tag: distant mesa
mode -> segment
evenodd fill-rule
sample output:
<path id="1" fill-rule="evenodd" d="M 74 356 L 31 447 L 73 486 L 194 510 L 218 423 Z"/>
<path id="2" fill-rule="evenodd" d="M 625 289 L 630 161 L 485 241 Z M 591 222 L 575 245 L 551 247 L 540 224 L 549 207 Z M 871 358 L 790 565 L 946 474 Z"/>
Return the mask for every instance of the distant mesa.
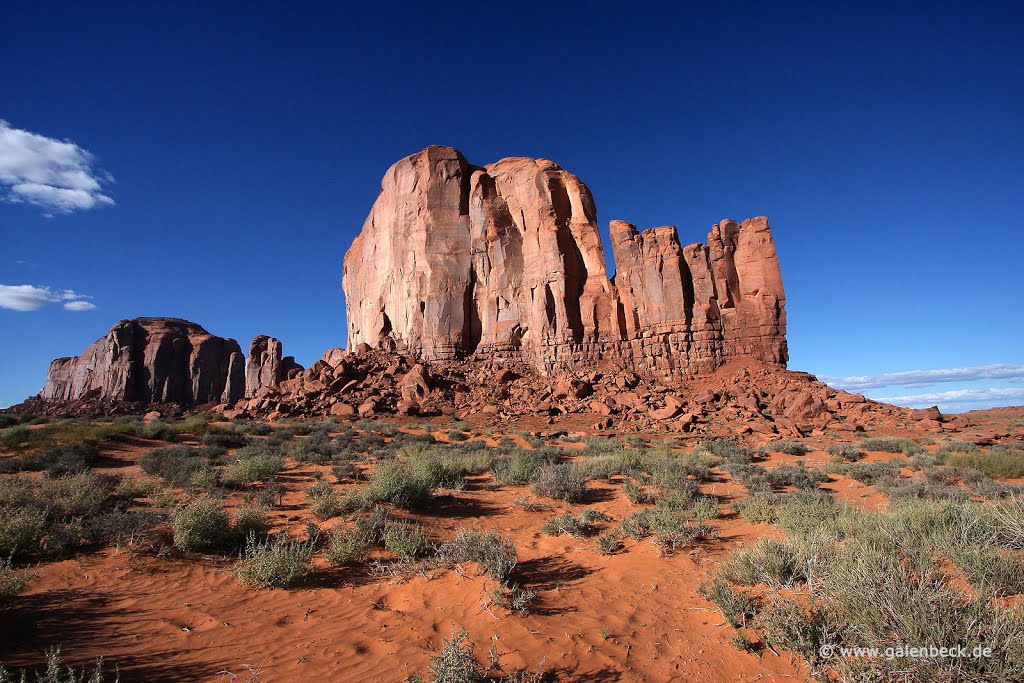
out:
<path id="1" fill-rule="evenodd" d="M 472 166 L 460 152 L 450 147 L 431 146 L 394 164 L 384 176 L 381 193 L 343 262 L 343 285 L 346 297 L 349 346 L 383 344 L 426 360 L 476 358 L 524 361 L 543 374 L 601 360 L 613 360 L 646 376 L 678 379 L 708 373 L 733 358 L 745 357 L 784 367 L 788 359 L 785 331 L 785 297 L 776 250 L 766 217 L 714 224 L 705 244 L 681 245 L 674 227 L 658 227 L 640 232 L 626 221 L 612 221 L 610 232 L 617 273 L 609 279 L 592 193 L 577 177 L 547 159 L 507 158 L 485 167 Z"/>
<path id="2" fill-rule="evenodd" d="M 244 398 L 246 377 L 244 357 L 236 340 L 211 335 L 198 324 L 175 318 L 138 318 L 119 322 L 103 337 L 92 344 L 78 357 L 56 359 L 51 363 L 41 395 L 42 400 L 57 402 L 90 399 L 136 403 L 176 403 L 185 406 L 236 401 Z"/>

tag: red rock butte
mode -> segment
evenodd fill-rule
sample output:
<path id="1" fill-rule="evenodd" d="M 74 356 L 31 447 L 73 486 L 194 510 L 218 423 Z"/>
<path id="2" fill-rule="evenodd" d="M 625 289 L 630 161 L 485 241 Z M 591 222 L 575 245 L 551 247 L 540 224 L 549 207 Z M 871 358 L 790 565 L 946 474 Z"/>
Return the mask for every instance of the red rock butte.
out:
<path id="1" fill-rule="evenodd" d="M 381 193 L 344 260 L 343 276 L 350 350 L 362 343 L 390 348 L 427 360 L 480 359 L 521 360 L 542 373 L 606 360 L 649 377 L 681 379 L 711 372 L 731 359 L 745 357 L 784 367 L 788 359 L 785 331 L 785 296 L 775 246 L 766 217 L 714 224 L 705 244 L 681 245 L 675 227 L 656 227 L 641 232 L 625 221 L 611 221 L 610 232 L 617 274 L 608 278 L 593 196 L 579 178 L 546 159 L 508 158 L 484 167 L 472 166 L 456 148 L 433 145 L 394 164 L 384 176 Z"/>

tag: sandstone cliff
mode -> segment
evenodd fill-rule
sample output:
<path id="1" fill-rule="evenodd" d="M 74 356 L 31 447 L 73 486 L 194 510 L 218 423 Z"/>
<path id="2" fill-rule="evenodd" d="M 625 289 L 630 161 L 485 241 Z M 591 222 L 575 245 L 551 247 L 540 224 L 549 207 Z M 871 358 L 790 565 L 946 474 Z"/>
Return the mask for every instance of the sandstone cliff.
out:
<path id="1" fill-rule="evenodd" d="M 71 401 L 85 398 L 144 403 L 173 403 L 188 405 L 237 401 L 243 397 L 245 390 L 245 361 L 237 341 L 212 335 L 198 325 L 184 320 L 169 318 L 139 318 L 120 322 L 77 357 L 57 359 L 51 363 L 41 398 L 48 401 Z"/>
<path id="2" fill-rule="evenodd" d="M 393 164 L 382 181 L 382 191 L 344 260 L 343 285 L 346 297 L 349 349 L 361 343 L 397 348 L 427 360 L 466 358 L 522 360 L 543 373 L 605 359 L 653 377 L 686 378 L 715 369 L 731 358 L 748 357 L 783 367 L 788 359 L 785 335 L 785 296 L 771 231 L 765 218 L 714 225 L 705 245 L 681 246 L 674 227 L 655 228 L 639 233 L 630 223 L 612 221 L 611 236 L 617 274 L 609 279 L 593 199 L 587 187 L 576 177 L 547 159 L 508 158 L 482 168 L 473 166 L 454 148 L 433 146 Z"/>

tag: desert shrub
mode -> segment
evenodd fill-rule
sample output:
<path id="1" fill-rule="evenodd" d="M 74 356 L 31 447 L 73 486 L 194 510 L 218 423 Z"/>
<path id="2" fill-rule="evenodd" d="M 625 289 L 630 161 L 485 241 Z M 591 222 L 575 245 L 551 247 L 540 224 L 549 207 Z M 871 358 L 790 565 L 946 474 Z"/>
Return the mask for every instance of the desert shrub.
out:
<path id="1" fill-rule="evenodd" d="M 333 491 L 329 491 L 328 493 L 315 497 L 311 507 L 311 511 L 316 518 L 322 521 L 328 520 L 340 514 L 343 508 L 342 502 Z"/>
<path id="2" fill-rule="evenodd" d="M 1019 680 L 1024 671 L 1019 633 L 1024 624 L 1024 613 L 991 600 L 993 595 L 1011 595 L 1024 589 L 1021 554 L 999 548 L 1004 539 L 998 506 L 984 506 L 968 501 L 918 501 L 894 504 L 880 513 L 851 512 L 820 497 L 792 496 L 779 505 L 780 525 L 789 529 L 791 538 L 780 541 L 763 540 L 753 549 L 737 552 L 720 573 L 717 580 L 787 586 L 798 583 L 806 586 L 807 599 L 773 601 L 753 620 L 764 640 L 796 651 L 817 667 L 819 646 L 847 642 L 860 647 L 884 647 L 909 643 L 972 643 L 992 648 L 993 657 L 958 661 L 957 680 Z M 833 659 L 828 662 L 844 680 L 892 680 L 904 662 L 877 659 L 858 661 Z M 975 588 L 970 596 L 953 587 L 935 562 L 942 556 L 956 563 Z M 918 660 L 912 681 L 949 680 L 943 660 Z"/>
<path id="3" fill-rule="evenodd" d="M 901 453 L 910 456 L 920 453 L 925 450 L 918 444 L 910 439 L 898 437 L 878 437 L 864 439 L 858 443 L 858 448 L 867 451 L 897 453 Z"/>
<path id="4" fill-rule="evenodd" d="M 148 423 L 136 423 L 132 426 L 135 435 L 142 439 L 172 442 L 177 441 L 179 437 L 179 432 L 175 427 L 160 420 L 156 420 Z"/>
<path id="5" fill-rule="evenodd" d="M 645 490 L 639 486 L 632 480 L 626 480 L 624 487 L 624 493 L 631 502 L 635 504 L 652 504 L 656 501 L 654 494 Z"/>
<path id="6" fill-rule="evenodd" d="M 805 443 L 799 441 L 786 440 L 765 445 L 762 450 L 769 452 L 778 452 L 798 456 L 806 455 L 810 450 Z"/>
<path id="7" fill-rule="evenodd" d="M 538 495 L 551 498 L 564 500 L 571 503 L 580 502 L 585 498 L 587 477 L 581 469 L 572 464 L 547 465 L 540 468 L 535 472 L 532 481 L 532 490 Z"/>
<path id="8" fill-rule="evenodd" d="M 777 518 L 776 505 L 778 501 L 778 495 L 761 492 L 748 495 L 736 501 L 731 504 L 735 511 L 748 521 L 752 523 L 774 523 Z"/>
<path id="9" fill-rule="evenodd" d="M 620 474 L 622 470 L 622 459 L 616 455 L 598 455 L 584 458 L 576 463 L 579 468 L 581 468 L 589 479 L 602 480 L 609 480 L 614 476 Z"/>
<path id="10" fill-rule="evenodd" d="M 734 463 L 726 462 L 724 467 L 734 479 L 743 485 L 751 494 L 762 493 L 771 493 L 773 489 L 773 483 L 766 469 L 758 465 L 747 463 Z"/>
<path id="11" fill-rule="evenodd" d="M 818 469 L 806 467 L 801 463 L 794 465 L 781 465 L 768 472 L 768 477 L 774 487 L 790 486 L 810 490 L 817 489 L 820 484 L 829 480 L 828 475 Z"/>
<path id="12" fill-rule="evenodd" d="M 0 557 L 7 558 L 19 558 L 37 551 L 46 527 L 46 516 L 44 510 L 32 507 L 22 507 L 6 506 L 0 508 Z"/>
<path id="13" fill-rule="evenodd" d="M 7 473 L 46 470 L 52 476 L 60 476 L 66 474 L 75 474 L 87 471 L 95 464 L 100 454 L 95 444 L 88 441 L 51 447 L 38 452 L 11 457 L 0 460 L 0 472 Z"/>
<path id="14" fill-rule="evenodd" d="M 280 534 L 274 538 L 261 540 L 254 534 L 247 539 L 245 551 L 235 570 L 243 582 L 257 587 L 270 588 L 288 588 L 294 585 L 311 571 L 314 548 L 313 540 L 301 542 L 290 539 L 286 534 Z"/>
<path id="15" fill-rule="evenodd" d="M 513 612 L 528 613 L 539 593 L 536 589 L 522 586 L 516 583 L 510 584 L 498 584 L 492 592 L 492 601 L 500 607 Z"/>
<path id="16" fill-rule="evenodd" d="M 463 489 L 465 485 L 464 475 L 474 472 L 476 464 L 481 464 L 480 471 L 487 470 L 487 465 L 477 461 L 475 456 L 455 449 L 447 450 L 425 448 L 421 446 L 403 448 L 399 455 L 405 462 L 405 469 L 415 478 L 426 483 L 430 488 Z"/>
<path id="17" fill-rule="evenodd" d="M 518 556 L 514 544 L 509 540 L 503 538 L 496 532 L 484 532 L 473 529 L 461 529 L 453 540 L 441 545 L 435 557 L 437 563 L 442 566 L 474 561 L 481 565 L 490 576 L 501 583 L 507 582 L 518 562 Z"/>
<path id="18" fill-rule="evenodd" d="M 826 449 L 826 454 L 830 456 L 835 462 L 855 462 L 863 458 L 864 454 L 854 444 L 840 443 L 829 445 Z"/>
<path id="19" fill-rule="evenodd" d="M 557 463 L 559 459 L 558 453 L 552 453 L 546 449 L 536 450 L 530 450 L 517 447 L 494 459 L 492 466 L 492 471 L 496 479 L 501 483 L 507 485 L 520 485 L 530 483 L 538 469 L 544 465 Z"/>
<path id="20" fill-rule="evenodd" d="M 722 458 L 733 463 L 741 464 L 753 462 L 756 455 L 754 451 L 741 445 L 732 439 L 719 438 L 702 441 L 699 445 L 699 449 L 711 454 Z"/>
<path id="21" fill-rule="evenodd" d="M 328 536 L 326 548 L 324 550 L 324 557 L 331 566 L 350 566 L 364 561 L 373 547 L 373 543 L 369 542 L 357 529 L 351 529 L 335 528 Z"/>
<path id="22" fill-rule="evenodd" d="M 63 476 L 55 479 L 44 478 L 40 483 L 39 495 L 51 506 L 52 511 L 58 514 L 77 516 L 91 515 L 100 511 L 111 497 L 118 480 L 112 476 L 90 473 Z"/>
<path id="23" fill-rule="evenodd" d="M 733 583 L 749 586 L 764 584 L 773 587 L 788 587 L 798 580 L 806 577 L 804 566 L 807 560 L 803 555 L 801 546 L 790 541 L 780 541 L 762 537 L 753 548 L 741 550 L 734 553 L 719 571 L 719 576 Z"/>
<path id="24" fill-rule="evenodd" d="M 60 656 L 60 647 L 55 647 L 45 652 L 46 668 L 38 671 L 20 670 L 16 679 L 15 673 L 0 665 L 0 683 L 29 683 L 33 681 L 37 683 L 103 683 L 112 679 L 114 683 L 120 683 L 120 674 L 116 670 L 113 679 L 108 678 L 105 672 L 102 658 L 97 659 L 94 668 L 87 670 L 77 670 L 69 666 L 63 665 Z"/>
<path id="25" fill-rule="evenodd" d="M 431 499 L 433 488 L 430 480 L 422 471 L 414 472 L 405 465 L 397 462 L 383 462 L 378 464 L 370 477 L 369 484 L 362 494 L 363 499 L 368 504 L 387 502 L 401 508 L 412 508 L 424 505 Z"/>
<path id="26" fill-rule="evenodd" d="M 888 462 L 862 463 L 848 463 L 831 467 L 831 471 L 851 478 L 859 482 L 870 485 L 874 485 L 886 482 L 893 482 L 900 477 L 901 462 L 896 461 Z"/>
<path id="27" fill-rule="evenodd" d="M 696 520 L 707 520 L 716 519 L 720 516 L 720 512 L 717 500 L 711 497 L 706 496 L 702 496 L 692 501 L 687 510 L 689 518 Z"/>
<path id="28" fill-rule="evenodd" d="M 211 466 L 206 456 L 198 450 L 184 446 L 158 448 L 150 451 L 141 456 L 139 460 L 139 467 L 148 474 L 159 477 L 171 486 L 178 487 L 188 486 L 196 476 L 211 471 Z"/>
<path id="29" fill-rule="evenodd" d="M 223 548 L 232 542 L 232 533 L 229 518 L 218 501 L 206 497 L 202 497 L 175 511 L 171 519 L 175 546 L 184 550 L 191 551 L 213 550 Z"/>
<path id="30" fill-rule="evenodd" d="M 15 570 L 12 565 L 10 558 L 0 558 L 0 605 L 5 600 L 19 594 L 24 588 L 31 577 L 27 574 Z"/>
<path id="31" fill-rule="evenodd" d="M 234 514 L 233 535 L 238 541 L 243 541 L 253 535 L 260 537 L 267 535 L 272 527 L 268 517 L 266 508 L 255 505 L 243 505 L 236 509 Z"/>
<path id="32" fill-rule="evenodd" d="M 490 681 L 507 681 L 511 683 L 539 683 L 548 680 L 542 666 L 536 673 L 523 670 L 506 670 L 500 663 L 500 658 L 496 653 L 492 645 L 489 664 L 485 666 L 478 665 L 475 654 L 476 646 L 470 639 L 466 630 L 454 630 L 451 636 L 444 639 L 440 651 L 432 658 L 426 681 L 430 683 L 484 683 Z M 416 672 L 406 679 L 411 683 L 423 683 L 424 677 Z M 517 592 L 532 599 L 529 589 L 524 589 Z M 504 589 L 505 593 L 516 593 L 516 589 Z"/>
<path id="33" fill-rule="evenodd" d="M 621 531 L 618 529 L 612 529 L 597 536 L 595 540 L 595 549 L 599 554 L 606 555 L 611 555 L 616 553 L 621 547 Z"/>
<path id="34" fill-rule="evenodd" d="M 244 433 L 237 431 L 225 431 L 221 432 L 208 432 L 201 435 L 200 441 L 204 446 L 228 449 L 233 448 L 244 447 L 250 443 L 250 439 Z"/>
<path id="35" fill-rule="evenodd" d="M 314 433 L 306 439 L 292 441 L 288 449 L 288 455 L 297 461 L 322 464 L 330 461 L 333 456 L 342 452 L 343 448 L 339 443 L 332 441 L 326 433 L 321 431 Z"/>
<path id="36" fill-rule="evenodd" d="M 821 663 L 821 645 L 826 644 L 834 644 L 835 636 L 824 611 L 815 605 L 806 608 L 790 598 L 780 598 L 770 602 L 766 608 L 757 615 L 754 624 L 761 632 L 764 639 L 768 642 L 788 649 L 804 657 L 814 667 Z"/>
<path id="37" fill-rule="evenodd" d="M 22 416 L 12 413 L 0 412 L 0 429 L 5 429 L 20 424 L 22 421 Z M 27 415 L 23 417 L 27 417 Z"/>
<path id="38" fill-rule="evenodd" d="M 555 536 L 566 535 L 577 537 L 589 536 L 595 532 L 594 523 L 607 520 L 607 516 L 592 508 L 575 515 L 570 512 L 555 516 L 549 519 L 541 528 L 542 533 Z"/>
<path id="39" fill-rule="evenodd" d="M 234 459 L 221 473 L 221 482 L 225 485 L 238 488 L 259 481 L 265 481 L 284 468 L 283 458 L 277 453 L 265 447 L 249 446 L 240 449 L 234 453 Z"/>
<path id="40" fill-rule="evenodd" d="M 15 448 L 27 442 L 31 435 L 31 431 L 29 427 L 21 425 L 0 429 L 0 447 L 7 449 Z"/>
<path id="41" fill-rule="evenodd" d="M 403 559 L 412 559 L 426 555 L 430 548 L 430 542 L 421 527 L 402 522 L 390 522 L 385 527 L 383 535 L 383 542 L 386 549 L 394 553 Z"/>
<path id="42" fill-rule="evenodd" d="M 993 528 L 995 532 L 998 544 L 1002 547 L 1014 550 L 1024 550 L 1024 497 L 1015 496 L 994 504 L 991 510 Z"/>
<path id="43" fill-rule="evenodd" d="M 748 621 L 754 617 L 757 605 L 756 601 L 737 590 L 725 580 L 716 578 L 708 584 L 703 584 L 699 587 L 699 591 L 702 596 L 716 604 L 722 614 L 733 627 L 738 628 L 745 627 Z"/>
<path id="44" fill-rule="evenodd" d="M 945 456 L 944 460 L 946 464 L 960 468 L 967 468 L 980 471 L 994 479 L 1015 478 L 1024 477 L 1024 450 L 1003 446 L 993 446 L 985 450 L 953 452 Z"/>

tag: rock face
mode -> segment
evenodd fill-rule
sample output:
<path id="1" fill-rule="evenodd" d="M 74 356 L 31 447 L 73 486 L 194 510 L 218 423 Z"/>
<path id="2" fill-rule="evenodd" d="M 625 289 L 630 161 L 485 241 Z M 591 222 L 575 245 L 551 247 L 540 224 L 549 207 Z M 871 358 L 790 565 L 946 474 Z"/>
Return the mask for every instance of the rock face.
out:
<path id="1" fill-rule="evenodd" d="M 138 318 L 120 322 L 77 357 L 57 359 L 51 363 L 41 398 L 48 401 L 71 401 L 85 398 L 144 403 L 177 403 L 182 405 L 233 402 L 242 398 L 245 391 L 245 361 L 237 341 L 212 335 L 195 323 L 173 318 Z"/>
<path id="2" fill-rule="evenodd" d="M 586 185 L 548 159 L 508 158 L 482 168 L 473 166 L 454 148 L 433 146 L 393 164 L 382 181 L 382 191 L 344 260 L 343 285 L 346 297 L 349 349 L 362 344 L 400 349 L 427 360 L 469 358 L 520 360 L 544 373 L 605 359 L 649 376 L 683 378 L 710 371 L 734 357 L 748 357 L 783 366 L 788 359 L 785 335 L 785 296 L 772 235 L 766 218 L 723 222 L 713 227 L 707 243 L 682 247 L 672 226 L 640 231 L 624 221 L 612 221 L 611 234 L 617 274 L 609 279 L 593 199 Z"/>
<path id="3" fill-rule="evenodd" d="M 282 357 L 282 343 L 275 338 L 261 335 L 253 338 L 250 347 L 250 351 L 245 376 L 245 397 L 252 397 L 263 387 L 276 387 L 303 369 L 292 356 Z"/>

